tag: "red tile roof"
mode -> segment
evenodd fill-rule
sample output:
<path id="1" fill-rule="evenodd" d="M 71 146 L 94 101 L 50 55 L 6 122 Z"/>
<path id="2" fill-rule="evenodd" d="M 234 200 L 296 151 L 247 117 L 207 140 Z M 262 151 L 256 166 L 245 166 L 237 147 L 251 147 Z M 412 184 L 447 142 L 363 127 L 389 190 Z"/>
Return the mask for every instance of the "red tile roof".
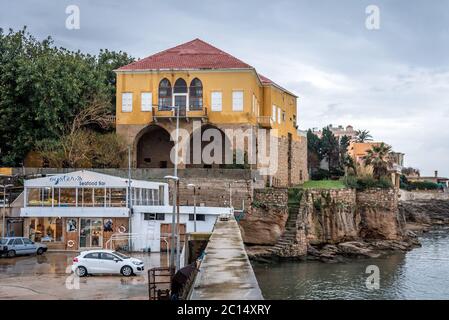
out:
<path id="1" fill-rule="evenodd" d="M 163 51 L 119 68 L 118 71 L 135 70 L 147 70 L 170 69 L 252 69 L 252 67 L 244 62 L 221 50 L 199 39 L 195 39 L 191 41 Z"/>
<path id="2" fill-rule="evenodd" d="M 288 90 L 277 84 L 275 82 L 268 78 L 264 76 L 259 73 L 258 74 L 259 78 L 263 86 L 264 85 L 272 85 L 280 89 L 281 90 L 286 92 L 296 97 L 296 95 L 288 91 Z"/>
<path id="3" fill-rule="evenodd" d="M 262 84 L 270 85 L 268 84 L 274 84 L 274 82 L 268 78 L 264 76 L 259 73 L 258 74 L 258 75 Z"/>
<path id="4" fill-rule="evenodd" d="M 254 69 L 253 67 L 229 54 L 199 39 L 195 39 L 191 41 L 163 51 L 119 68 L 118 71 L 128 71 L 174 69 Z M 262 85 L 272 85 L 277 87 L 282 90 L 294 95 L 287 90 L 278 85 L 271 80 L 260 74 L 258 75 Z"/>

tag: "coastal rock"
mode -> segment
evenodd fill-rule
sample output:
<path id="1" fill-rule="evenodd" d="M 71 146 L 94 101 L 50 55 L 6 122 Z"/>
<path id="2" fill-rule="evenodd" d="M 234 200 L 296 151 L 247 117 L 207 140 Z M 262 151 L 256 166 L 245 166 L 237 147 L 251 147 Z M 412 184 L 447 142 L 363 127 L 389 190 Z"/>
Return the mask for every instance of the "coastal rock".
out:
<path id="1" fill-rule="evenodd" d="M 239 223 L 242 231 L 242 236 L 244 243 L 251 245 L 274 245 L 285 231 L 285 227 L 288 216 L 288 208 L 287 204 L 288 200 L 288 191 L 284 188 L 267 188 L 263 189 L 254 189 L 254 197 L 252 205 L 244 217 Z"/>
<path id="2" fill-rule="evenodd" d="M 334 243 L 345 241 L 353 240 L 358 238 L 358 231 L 359 217 L 356 211 L 356 198 L 355 191 L 350 189 L 326 190 L 317 189 L 315 190 L 308 190 L 305 193 L 301 202 L 300 213 L 298 217 L 305 226 L 306 236 L 309 243 L 315 245 Z"/>
<path id="3" fill-rule="evenodd" d="M 380 254 L 373 251 L 373 249 L 367 243 L 359 241 L 353 241 L 351 242 L 346 242 L 338 244 L 338 248 L 340 252 L 340 254 L 351 257 L 359 257 L 376 258 L 380 256 Z"/>
<path id="4" fill-rule="evenodd" d="M 385 240 L 403 240 L 405 233 L 405 220 L 403 216 L 401 216 L 398 207 L 398 191 L 395 189 L 370 189 L 357 192 L 357 209 L 360 215 L 360 225 L 359 234 L 362 239 L 369 240 L 376 239 Z"/>
<path id="5" fill-rule="evenodd" d="M 410 222 L 422 225 L 438 225 L 449 224 L 449 200 L 412 200 L 410 201 L 401 201 L 399 205 L 399 210 L 408 222 Z"/>
<path id="6" fill-rule="evenodd" d="M 396 251 L 408 251 L 420 245 L 417 235 L 435 225 L 449 224 L 449 201 L 441 200 L 419 200 L 399 202 L 398 189 L 371 189 L 359 191 L 347 189 L 333 190 L 312 189 L 304 192 L 298 207 L 290 207 L 290 214 L 284 197 L 271 197 L 271 202 L 253 208 L 241 223 L 244 230 L 245 243 L 272 245 L 271 254 L 260 253 L 256 255 L 266 259 L 302 258 L 306 255 L 308 259 L 326 262 L 336 262 L 354 258 L 373 258 Z"/>
<path id="7" fill-rule="evenodd" d="M 259 245 L 274 245 L 285 230 L 285 226 L 288 216 L 288 210 L 286 206 L 284 207 L 256 208 L 252 208 L 252 209 L 239 224 L 243 230 L 242 235 L 243 240 L 246 244 Z"/>

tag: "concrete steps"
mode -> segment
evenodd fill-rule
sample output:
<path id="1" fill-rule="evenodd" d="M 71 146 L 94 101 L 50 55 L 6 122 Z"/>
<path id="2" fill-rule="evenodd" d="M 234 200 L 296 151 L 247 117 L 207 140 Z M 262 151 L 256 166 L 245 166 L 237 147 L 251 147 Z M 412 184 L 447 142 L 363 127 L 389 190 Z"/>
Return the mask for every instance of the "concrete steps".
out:
<path id="1" fill-rule="evenodd" d="M 289 215 L 285 226 L 285 230 L 281 237 L 278 240 L 274 246 L 269 250 L 274 254 L 276 254 L 285 247 L 286 247 L 294 243 L 296 239 L 297 226 L 296 225 L 297 218 L 299 211 L 299 206 L 295 205 L 289 205 Z"/>

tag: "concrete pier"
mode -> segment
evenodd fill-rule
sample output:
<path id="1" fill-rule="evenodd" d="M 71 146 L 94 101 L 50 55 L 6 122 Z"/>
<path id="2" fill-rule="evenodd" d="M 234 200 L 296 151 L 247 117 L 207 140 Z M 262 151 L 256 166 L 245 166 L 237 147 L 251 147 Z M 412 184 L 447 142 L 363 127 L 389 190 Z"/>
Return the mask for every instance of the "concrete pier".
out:
<path id="1" fill-rule="evenodd" d="M 263 297 L 251 265 L 246 253 L 238 224 L 232 216 L 228 221 L 217 221 L 206 249 L 206 255 L 200 266 L 200 270 L 194 282 L 192 291 L 190 295 L 190 300 L 262 300 Z"/>

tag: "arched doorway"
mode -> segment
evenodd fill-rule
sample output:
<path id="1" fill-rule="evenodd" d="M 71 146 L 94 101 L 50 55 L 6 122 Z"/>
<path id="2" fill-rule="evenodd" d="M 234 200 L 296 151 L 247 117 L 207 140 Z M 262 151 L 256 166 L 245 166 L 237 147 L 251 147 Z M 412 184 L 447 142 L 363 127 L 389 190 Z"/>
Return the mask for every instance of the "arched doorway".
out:
<path id="1" fill-rule="evenodd" d="M 233 151 L 231 148 L 231 142 L 223 131 L 217 127 L 209 124 L 207 124 L 198 129 L 191 134 L 189 143 L 190 151 L 189 164 L 185 166 L 188 168 L 227 168 L 226 159 L 226 155 L 230 156 L 232 160 L 233 156 Z M 210 158 L 208 159 L 203 158 L 204 153 Z M 203 141 L 203 137 L 207 137 L 207 141 Z M 215 159 L 214 163 L 211 163 L 211 158 Z M 195 147 L 195 143 L 199 147 L 201 148 Z M 194 141 L 194 139 L 198 139 L 198 141 Z"/>
<path id="2" fill-rule="evenodd" d="M 170 158 L 170 153 L 174 145 L 174 142 L 170 140 L 170 134 L 162 127 L 155 125 L 150 125 L 140 137 L 137 143 L 137 168 L 170 168 L 174 166 Z"/>

